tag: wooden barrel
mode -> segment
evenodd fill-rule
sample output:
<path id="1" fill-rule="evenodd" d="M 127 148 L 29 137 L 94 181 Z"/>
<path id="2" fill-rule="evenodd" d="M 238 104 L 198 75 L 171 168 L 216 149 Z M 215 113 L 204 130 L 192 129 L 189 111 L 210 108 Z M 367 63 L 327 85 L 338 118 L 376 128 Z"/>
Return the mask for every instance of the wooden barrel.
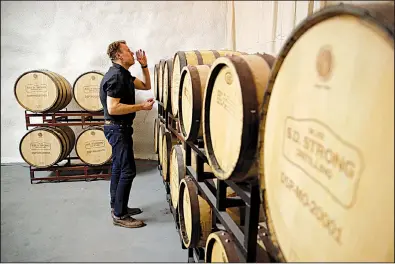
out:
<path id="1" fill-rule="evenodd" d="M 163 137 L 163 136 L 167 130 L 165 124 L 164 124 L 160 122 L 159 127 L 158 143 L 158 147 L 159 163 L 162 167 L 163 170 L 163 149 L 163 141 L 161 140 Z"/>
<path id="2" fill-rule="evenodd" d="M 158 87 L 159 96 L 158 97 L 160 102 L 163 102 L 163 83 L 164 67 L 166 60 L 162 59 L 161 59 L 159 63 L 159 68 Z"/>
<path id="3" fill-rule="evenodd" d="M 179 184 L 181 180 L 185 177 L 186 173 L 185 159 L 182 148 L 183 149 L 182 145 L 174 145 L 171 151 L 170 170 L 170 191 L 172 203 L 174 209 L 177 209 L 179 197 Z"/>
<path id="4" fill-rule="evenodd" d="M 19 76 L 14 87 L 14 94 L 17 101 L 24 109 L 33 112 L 56 112 L 66 107 L 70 102 L 72 98 L 71 85 L 64 77 L 56 73 L 44 69 L 42 70 L 35 70 L 26 72 Z"/>
<path id="5" fill-rule="evenodd" d="M 159 145 L 159 128 L 160 122 L 159 118 L 155 118 L 154 123 L 154 131 L 153 129 L 154 137 L 154 149 L 155 153 L 158 153 Z M 158 155 L 158 161 L 159 159 L 159 153 Z"/>
<path id="6" fill-rule="evenodd" d="M 104 74 L 100 72 L 94 71 L 90 71 L 80 75 L 75 81 L 73 85 L 73 92 L 74 98 L 77 104 L 86 111 L 93 112 L 103 111 L 103 105 L 101 104 L 99 92 L 100 90 L 100 84 L 104 76 Z"/>
<path id="7" fill-rule="evenodd" d="M 191 176 L 187 176 L 180 181 L 179 190 L 179 198 L 178 204 L 179 218 L 181 237 L 186 248 L 204 247 L 208 236 L 211 232 L 212 222 L 212 209 L 208 202 L 198 194 L 198 189 Z M 240 213 L 238 208 L 228 208 L 227 211 L 236 224 L 240 226 Z M 234 196 L 232 192 L 228 197 Z"/>
<path id="8" fill-rule="evenodd" d="M 196 172 L 197 170 L 197 153 L 195 151 L 191 150 L 191 164 L 192 170 L 193 168 Z M 209 164 L 205 163 L 203 165 L 203 172 L 212 172 L 211 167 L 210 168 Z M 214 180 L 216 180 L 215 178 Z M 184 154 L 185 156 L 185 153 Z"/>
<path id="9" fill-rule="evenodd" d="M 163 75 L 163 102 L 164 108 L 165 110 L 170 109 L 171 105 L 170 106 L 171 94 L 171 78 L 172 74 L 173 60 L 171 59 L 167 59 L 164 64 Z"/>
<path id="10" fill-rule="evenodd" d="M 166 183 L 170 181 L 170 160 L 172 148 L 176 143 L 177 145 L 177 137 L 173 135 L 170 131 L 166 131 L 163 136 L 161 140 L 162 140 L 162 175 L 163 179 Z"/>
<path id="11" fill-rule="evenodd" d="M 65 159 L 70 153 L 74 147 L 75 137 L 73 130 L 67 126 L 61 126 L 57 127 L 37 127 L 30 130 L 23 136 L 20 142 L 19 149 L 21 157 L 23 158 L 25 162 L 34 167 L 41 168 L 49 167 Z"/>
<path id="12" fill-rule="evenodd" d="M 226 263 L 232 263 L 243 262 L 243 260 L 237 252 L 239 250 L 234 239 L 228 232 L 224 231 L 218 231 L 210 234 L 206 242 L 205 261 L 207 263 L 219 262 Z M 258 230 L 257 238 L 256 255 L 256 263 L 266 263 L 271 262 L 267 255 L 265 246 L 263 242 L 266 236 L 264 229 L 259 227 L 263 226 L 267 226 L 263 223 L 259 223 Z"/>
<path id="13" fill-rule="evenodd" d="M 174 117 L 178 117 L 179 91 L 179 87 L 182 69 L 188 65 L 195 65 L 210 64 L 214 62 L 218 58 L 229 54 L 241 55 L 242 52 L 233 51 L 229 50 L 195 50 L 191 51 L 180 51 L 176 52 L 173 58 L 172 86 L 171 87 L 171 111 Z"/>
<path id="14" fill-rule="evenodd" d="M 244 181 L 258 174 L 257 158 L 259 127 L 259 114 L 263 102 L 263 98 L 270 75 L 270 68 L 264 57 L 258 54 L 246 55 L 221 57 L 214 61 L 208 79 L 204 97 L 203 110 L 203 131 L 204 145 L 208 160 L 215 176 L 220 179 L 228 179 L 238 182 Z"/>
<path id="15" fill-rule="evenodd" d="M 179 111 L 180 129 L 182 134 L 186 141 L 194 142 L 197 138 L 201 138 L 203 133 L 202 121 L 202 107 L 204 92 L 206 86 L 206 82 L 210 71 L 210 65 L 189 65 L 184 67 L 181 74 L 179 92 L 179 105 L 178 107 Z"/>
<path id="16" fill-rule="evenodd" d="M 158 100 L 159 99 L 158 94 L 159 96 L 159 85 L 158 87 L 159 83 L 159 64 L 155 64 L 154 69 L 154 96 L 155 100 Z"/>
<path id="17" fill-rule="evenodd" d="M 210 234 L 207 239 L 205 250 L 205 262 L 208 263 L 218 262 L 227 263 L 234 263 L 241 262 L 241 260 L 236 250 L 238 250 L 233 237 L 229 233 L 225 231 L 218 231 Z"/>
<path id="18" fill-rule="evenodd" d="M 77 155 L 84 163 L 94 166 L 102 165 L 107 163 L 111 160 L 112 156 L 112 148 L 105 137 L 103 127 L 93 126 L 85 129 L 78 135 L 76 142 L 76 146 L 75 150 Z"/>
<path id="19" fill-rule="evenodd" d="M 265 126 L 261 133 L 265 143 L 261 148 L 261 169 L 260 177 L 267 207 L 268 226 L 274 244 L 279 251 L 278 258 L 282 262 L 394 262 L 394 63 L 394 3 L 378 4 L 329 6 L 307 18 L 296 28 L 281 51 L 273 69 L 264 103 L 270 105 L 261 118 Z"/>

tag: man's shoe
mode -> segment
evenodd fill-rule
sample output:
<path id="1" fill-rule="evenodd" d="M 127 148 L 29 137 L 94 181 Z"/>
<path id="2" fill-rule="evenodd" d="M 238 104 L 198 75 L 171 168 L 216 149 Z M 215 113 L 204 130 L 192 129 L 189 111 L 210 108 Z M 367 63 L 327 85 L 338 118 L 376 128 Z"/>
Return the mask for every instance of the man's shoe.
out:
<path id="1" fill-rule="evenodd" d="M 115 225 L 117 225 L 122 227 L 131 228 L 135 228 L 144 227 L 146 224 L 142 221 L 135 219 L 129 215 L 126 215 L 122 217 L 117 217 L 113 214 L 112 213 L 113 223 Z"/>
<path id="2" fill-rule="evenodd" d="M 139 208 L 127 208 L 127 214 L 131 216 L 133 215 L 137 215 L 142 213 L 142 210 Z M 111 212 L 112 213 L 114 213 L 114 209 L 112 207 Z"/>

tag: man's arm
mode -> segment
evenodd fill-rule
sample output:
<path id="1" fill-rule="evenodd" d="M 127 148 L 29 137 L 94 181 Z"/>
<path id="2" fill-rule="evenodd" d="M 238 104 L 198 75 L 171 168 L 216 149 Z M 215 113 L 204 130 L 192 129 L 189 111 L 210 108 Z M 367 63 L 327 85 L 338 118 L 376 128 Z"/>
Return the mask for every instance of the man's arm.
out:
<path id="1" fill-rule="evenodd" d="M 141 80 L 136 77 L 134 81 L 135 88 L 139 90 L 150 90 L 151 88 L 150 75 L 148 69 L 149 68 L 144 68 L 143 71 L 146 82 L 145 83 L 141 81 Z"/>
<path id="2" fill-rule="evenodd" d="M 143 106 L 143 104 L 137 104 L 133 105 L 125 104 L 120 103 L 120 98 L 115 98 L 108 96 L 107 97 L 107 103 L 108 113 L 111 115 L 123 115 L 139 111 L 144 109 Z"/>

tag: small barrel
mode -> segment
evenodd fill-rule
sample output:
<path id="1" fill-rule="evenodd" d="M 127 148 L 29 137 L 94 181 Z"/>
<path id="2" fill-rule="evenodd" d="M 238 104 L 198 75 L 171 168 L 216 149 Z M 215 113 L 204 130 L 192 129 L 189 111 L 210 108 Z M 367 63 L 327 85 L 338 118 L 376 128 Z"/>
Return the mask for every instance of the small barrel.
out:
<path id="1" fill-rule="evenodd" d="M 42 69 L 44 70 L 35 70 L 26 72 L 19 76 L 14 86 L 14 94 L 17 101 L 23 108 L 29 111 L 38 113 L 45 112 L 56 112 L 66 107 L 72 99 L 71 85 L 64 77 L 54 72 Z"/>
<path id="2" fill-rule="evenodd" d="M 170 181 L 170 160 L 172 147 L 176 144 L 177 144 L 177 137 L 173 135 L 173 133 L 166 131 L 161 140 L 162 140 L 162 175 L 163 179 L 166 183 Z"/>
<path id="3" fill-rule="evenodd" d="M 179 197 L 179 184 L 181 180 L 185 177 L 186 173 L 185 159 L 184 156 L 183 149 L 182 145 L 174 145 L 171 152 L 170 169 L 170 191 L 172 203 L 174 209 L 177 209 Z"/>
<path id="4" fill-rule="evenodd" d="M 206 240 L 205 261 L 207 263 L 221 262 L 222 263 L 234 263 L 243 262 L 243 260 L 238 253 L 240 251 L 234 239 L 228 232 L 224 231 L 218 231 L 210 234 Z M 257 242 L 256 251 L 256 263 L 267 263 L 271 262 L 269 258 L 263 241 L 267 235 L 265 233 L 265 225 L 262 221 L 258 226 Z"/>
<path id="5" fill-rule="evenodd" d="M 277 262 L 394 262 L 394 58 L 394 2 L 328 6 L 308 17 L 295 29 L 282 48 L 274 65 L 265 96 L 262 114 L 260 136 L 263 140 L 260 149 L 260 182 L 268 221 L 269 237 L 278 253 Z"/>
<path id="6" fill-rule="evenodd" d="M 229 179 L 238 182 L 244 181 L 256 176 L 258 172 L 257 162 L 259 126 L 259 115 L 271 70 L 263 55 L 253 54 L 255 55 L 245 55 L 221 57 L 214 61 L 207 81 L 207 85 L 205 91 L 203 107 L 203 136 L 205 149 L 209 163 L 216 177 L 223 180 Z"/>
<path id="7" fill-rule="evenodd" d="M 100 84 L 104 76 L 104 74 L 100 72 L 94 71 L 90 71 L 82 74 L 76 79 L 73 85 L 73 92 L 74 98 L 77 104 L 83 109 L 90 112 L 97 112 L 103 110 L 103 106 L 100 100 Z"/>
<path id="8" fill-rule="evenodd" d="M 111 160 L 112 156 L 112 147 L 108 142 L 104 134 L 104 128 L 96 126 L 92 126 L 85 129 L 78 135 L 76 142 L 76 148 L 75 148 L 77 156 L 85 163 L 93 166 L 97 166 L 102 165 L 107 163 Z"/>
<path id="9" fill-rule="evenodd" d="M 170 109 L 171 105 L 170 103 L 171 97 L 171 81 L 173 65 L 173 60 L 171 59 L 167 59 L 164 64 L 163 77 L 163 102 L 164 108 L 165 110 Z"/>
<path id="10" fill-rule="evenodd" d="M 212 211 L 211 207 L 205 199 L 199 195 L 197 187 L 190 176 L 187 176 L 180 181 L 179 190 L 179 199 L 178 206 L 180 229 L 182 239 L 185 247 L 189 248 L 204 247 L 208 236 L 211 232 L 212 224 Z M 227 211 L 236 224 L 240 226 L 240 214 L 238 208 L 228 208 Z M 232 191 L 228 197 L 234 196 Z"/>
<path id="11" fill-rule="evenodd" d="M 154 96 L 155 100 L 158 100 L 159 99 L 158 94 L 159 96 L 159 92 L 158 88 L 159 90 L 158 84 L 159 86 L 159 64 L 155 64 L 154 69 Z"/>
<path id="12" fill-rule="evenodd" d="M 158 84 L 158 88 L 159 96 L 158 94 L 159 101 L 163 103 L 163 82 L 164 68 L 166 60 L 162 59 L 159 62 L 159 71 Z"/>
<path id="13" fill-rule="evenodd" d="M 196 65 L 198 66 L 189 65 L 184 67 L 181 74 L 179 92 L 179 110 L 180 129 L 182 134 L 186 141 L 194 142 L 198 138 L 202 138 L 203 133 L 202 120 L 202 107 L 204 92 L 206 86 L 206 82 L 210 71 L 210 65 Z"/>
<path id="14" fill-rule="evenodd" d="M 171 111 L 174 117 L 178 116 L 179 93 L 179 89 L 181 74 L 183 68 L 188 65 L 195 65 L 210 64 L 219 57 L 227 55 L 240 55 L 244 53 L 235 51 L 228 50 L 195 50 L 191 51 L 180 51 L 176 52 L 173 58 L 173 70 L 172 74 L 171 97 Z"/>
<path id="15" fill-rule="evenodd" d="M 159 118 L 155 118 L 154 123 L 154 149 L 155 153 L 158 153 L 159 145 L 159 126 L 160 122 Z"/>
<path id="16" fill-rule="evenodd" d="M 163 137 L 163 136 L 167 130 L 164 124 L 159 121 L 160 124 L 159 125 L 158 142 L 158 147 L 159 163 L 162 167 L 163 170 L 163 152 L 162 154 L 163 148 L 163 141 L 161 140 Z"/>
<path id="17" fill-rule="evenodd" d="M 75 135 L 72 129 L 67 126 L 60 126 L 58 127 L 37 127 L 27 132 L 21 139 L 19 148 L 20 154 L 24 161 L 30 165 L 37 168 L 46 168 L 58 163 L 68 156 L 74 147 L 75 141 Z"/>

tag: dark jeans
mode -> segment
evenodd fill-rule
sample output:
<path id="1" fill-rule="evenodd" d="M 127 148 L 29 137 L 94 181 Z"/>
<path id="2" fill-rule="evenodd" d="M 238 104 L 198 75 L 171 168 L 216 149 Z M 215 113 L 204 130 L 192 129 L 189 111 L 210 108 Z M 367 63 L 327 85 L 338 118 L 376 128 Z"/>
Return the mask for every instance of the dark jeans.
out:
<path id="1" fill-rule="evenodd" d="M 133 134 L 133 128 L 114 124 L 110 125 L 104 125 L 104 132 L 109 143 L 112 147 L 112 173 L 110 187 L 111 202 L 110 203 L 112 209 L 113 207 L 115 216 L 120 217 L 127 213 L 128 202 L 132 183 L 136 175 L 136 167 L 134 157 L 132 134 Z"/>

